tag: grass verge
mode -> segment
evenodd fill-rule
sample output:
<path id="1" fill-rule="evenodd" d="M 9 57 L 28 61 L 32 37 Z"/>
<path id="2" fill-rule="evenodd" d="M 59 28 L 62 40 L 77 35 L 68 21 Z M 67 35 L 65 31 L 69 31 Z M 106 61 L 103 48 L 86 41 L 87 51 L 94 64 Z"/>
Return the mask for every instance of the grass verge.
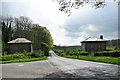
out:
<path id="1" fill-rule="evenodd" d="M 10 60 L 6 61 L 0 61 L 0 63 L 9 63 L 20 62 L 24 62 L 33 61 L 42 60 L 47 58 L 47 56 L 43 56 L 45 57 L 32 58 L 19 59 Z"/>
<path id="2" fill-rule="evenodd" d="M 109 57 L 103 56 L 99 57 L 91 56 L 78 56 L 80 57 L 76 56 L 64 55 L 66 56 L 61 56 L 64 57 L 76 59 L 79 59 L 92 61 L 103 62 L 107 63 L 120 64 L 120 57 Z"/>

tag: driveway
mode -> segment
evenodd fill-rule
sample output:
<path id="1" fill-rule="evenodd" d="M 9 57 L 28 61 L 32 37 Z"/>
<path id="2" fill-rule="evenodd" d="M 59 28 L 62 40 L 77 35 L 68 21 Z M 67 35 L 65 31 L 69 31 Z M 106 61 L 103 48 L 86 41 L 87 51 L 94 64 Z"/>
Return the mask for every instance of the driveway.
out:
<path id="1" fill-rule="evenodd" d="M 2 64 L 2 77 L 5 78 L 99 78 L 101 79 L 116 78 L 117 80 L 118 76 L 118 65 L 105 63 L 95 62 L 82 60 L 66 58 L 57 56 L 53 51 L 50 51 L 50 56 L 46 59 L 48 60 L 42 60 L 38 61 L 28 62 L 14 63 Z"/>

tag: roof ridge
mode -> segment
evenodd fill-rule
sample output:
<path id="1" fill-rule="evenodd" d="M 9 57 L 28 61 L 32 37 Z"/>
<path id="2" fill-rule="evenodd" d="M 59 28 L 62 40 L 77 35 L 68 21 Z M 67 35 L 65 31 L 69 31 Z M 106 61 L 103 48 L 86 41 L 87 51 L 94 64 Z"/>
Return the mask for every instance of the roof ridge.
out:
<path id="1" fill-rule="evenodd" d="M 17 38 L 13 40 L 8 42 L 9 43 L 31 43 L 33 42 L 25 38 Z"/>
<path id="2" fill-rule="evenodd" d="M 95 41 L 106 41 L 106 40 L 101 39 L 98 37 L 89 37 L 82 41 L 82 42 Z"/>

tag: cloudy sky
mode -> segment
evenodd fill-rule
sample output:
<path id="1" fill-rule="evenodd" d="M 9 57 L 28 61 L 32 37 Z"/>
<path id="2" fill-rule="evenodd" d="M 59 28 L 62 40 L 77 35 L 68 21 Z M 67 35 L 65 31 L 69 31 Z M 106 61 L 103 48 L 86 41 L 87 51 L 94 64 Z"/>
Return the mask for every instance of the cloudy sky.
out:
<path id="1" fill-rule="evenodd" d="M 103 34 L 105 40 L 112 39 L 117 39 L 118 37 L 118 4 L 115 2 L 106 2 L 106 6 L 104 8 L 96 9 L 92 8 L 91 5 L 85 5 L 84 7 L 80 7 L 78 10 L 74 9 L 72 9 L 72 11 L 71 16 L 69 16 L 63 12 L 62 12 L 58 10 L 59 6 L 57 2 L 54 0 L 3 0 L 0 2 L 1 10 L 2 10 L 1 15 L 4 16 L 14 16 L 12 17 L 26 16 L 33 20 L 34 23 L 38 23 L 39 25 L 47 27 L 50 31 L 51 34 L 54 41 L 54 44 L 59 45 L 81 45 L 80 42 L 81 41 L 89 37 L 99 37 L 100 34 Z"/>

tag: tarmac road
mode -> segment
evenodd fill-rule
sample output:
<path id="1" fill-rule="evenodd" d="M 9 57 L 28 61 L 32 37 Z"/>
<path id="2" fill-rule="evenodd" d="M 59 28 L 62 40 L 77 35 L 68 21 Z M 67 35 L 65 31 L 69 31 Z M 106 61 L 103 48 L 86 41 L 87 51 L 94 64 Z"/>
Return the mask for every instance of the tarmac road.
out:
<path id="1" fill-rule="evenodd" d="M 116 78 L 117 80 L 118 76 L 118 65 L 105 63 L 95 62 L 82 60 L 66 58 L 60 57 L 55 54 L 54 53 L 51 49 L 50 54 L 50 56 L 46 59 L 48 60 L 44 60 L 29 62 L 14 63 L 2 64 L 0 64 L 1 65 L 2 65 L 2 77 L 5 78 L 102 78 L 100 79 L 107 78 Z"/>

